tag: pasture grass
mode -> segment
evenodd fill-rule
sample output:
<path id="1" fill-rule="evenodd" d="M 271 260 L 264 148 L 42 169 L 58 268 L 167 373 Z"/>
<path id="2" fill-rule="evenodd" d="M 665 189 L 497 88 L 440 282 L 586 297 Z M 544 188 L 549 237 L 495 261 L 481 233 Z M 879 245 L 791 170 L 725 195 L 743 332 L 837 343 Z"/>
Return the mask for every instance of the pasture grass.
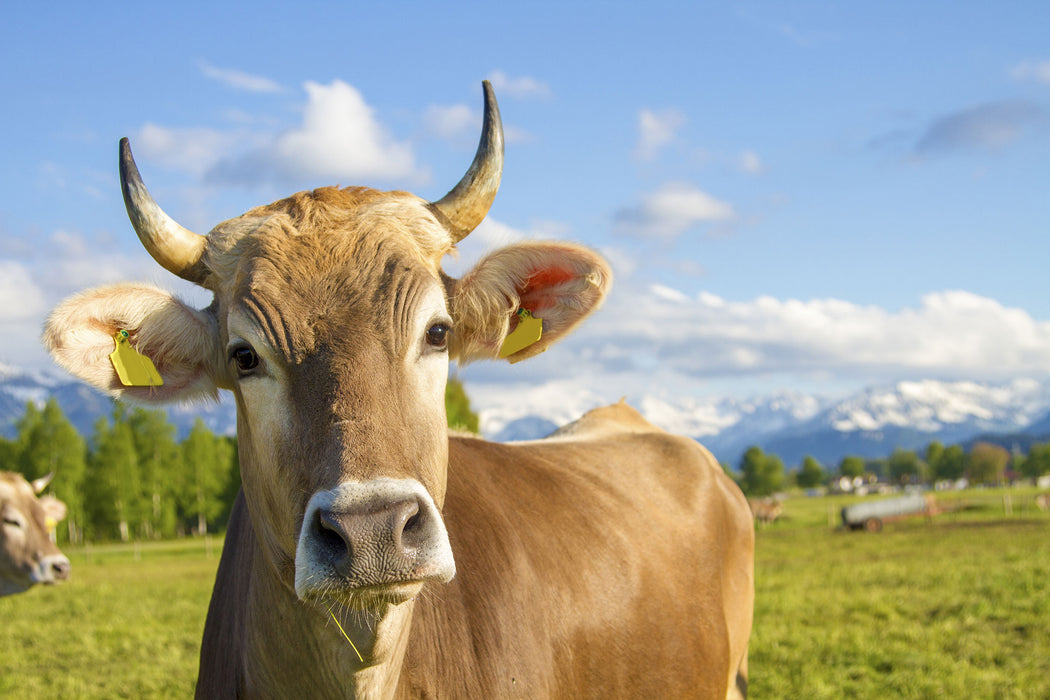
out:
<path id="1" fill-rule="evenodd" d="M 756 548 L 756 606 L 749 661 L 752 698 L 1046 698 L 1050 696 L 1050 518 L 1035 509 L 1031 494 L 1015 492 L 968 492 L 938 499 L 960 507 L 928 521 L 921 517 L 889 524 L 880 533 L 849 532 L 828 527 L 828 501 L 853 502 L 850 497 L 831 499 L 790 499 L 785 505 L 786 520 L 758 530 Z M 1009 495 L 1013 514 L 1006 516 L 1002 495 Z"/>
<path id="2" fill-rule="evenodd" d="M 71 579 L 62 585 L 46 587 L 37 586 L 22 594 L 0 598 L 0 619 L 4 628 L 0 638 L 0 699 L 192 698 L 195 686 L 200 640 L 219 556 L 219 540 L 212 539 L 207 547 L 202 540 L 64 549 L 73 566 Z"/>
<path id="3" fill-rule="evenodd" d="M 923 517 L 889 524 L 878 534 L 836 530 L 838 510 L 854 497 L 789 498 L 781 521 L 758 529 L 756 549 L 756 610 L 750 649 L 750 698 L 1050 698 L 1050 515 L 1034 508 L 1034 491 L 971 491 L 938 497 L 953 509 L 927 523 Z M 215 538 L 208 547 L 200 540 L 66 549 L 74 568 L 70 582 L 0 599 L 0 698 L 187 698 L 193 695 L 201 635 L 221 545 Z M 1003 495 L 1010 495 L 1011 514 L 1004 509 Z"/>

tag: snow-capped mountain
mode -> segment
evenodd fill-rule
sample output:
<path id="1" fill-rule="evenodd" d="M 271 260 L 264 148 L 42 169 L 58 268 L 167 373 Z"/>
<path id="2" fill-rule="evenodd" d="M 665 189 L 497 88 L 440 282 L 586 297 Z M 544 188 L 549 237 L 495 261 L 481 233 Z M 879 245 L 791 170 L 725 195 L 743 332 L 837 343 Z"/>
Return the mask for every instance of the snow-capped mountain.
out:
<path id="1" fill-rule="evenodd" d="M 1003 383 L 910 381 L 864 390 L 843 399 L 829 399 L 796 392 L 785 392 L 749 399 L 652 396 L 627 397 L 651 422 L 667 430 L 699 439 L 721 460 L 736 465 L 743 452 L 753 444 L 778 455 L 791 467 L 809 454 L 831 467 L 848 453 L 872 458 L 890 455 L 894 448 L 921 449 L 935 439 L 945 444 L 964 443 L 979 436 L 1028 433 L 1044 441 L 1050 438 L 1050 380 L 1020 379 Z M 480 415 L 482 432 L 488 438 L 504 441 L 540 438 L 606 401 L 594 392 L 560 389 L 555 386 L 467 385 L 467 391 Z M 112 409 L 110 398 L 63 374 L 25 371 L 0 365 L 0 435 L 11 438 L 29 400 L 41 407 L 50 396 L 55 398 L 68 418 L 84 436 L 90 435 L 98 418 L 109 415 Z M 237 424 L 232 400 L 225 393 L 221 402 L 167 407 L 169 419 L 184 437 L 198 417 L 215 433 L 233 435 Z"/>
<path id="2" fill-rule="evenodd" d="M 731 398 L 700 400 L 690 397 L 674 400 L 644 397 L 631 402 L 652 422 L 670 431 L 697 438 L 720 459 L 735 465 L 748 446 L 755 445 L 780 456 L 788 466 L 797 464 L 808 454 L 831 466 L 848 453 L 873 458 L 888 456 L 895 448 L 921 449 L 934 440 L 949 444 L 965 442 L 981 435 L 1022 433 L 1028 431 L 1045 439 L 1050 435 L 1050 381 L 1019 379 L 1006 383 L 948 382 L 931 380 L 902 382 L 889 386 L 867 389 L 842 399 L 828 399 L 790 391 L 746 400 Z M 559 422 L 552 415 L 518 406 L 517 413 L 507 404 L 496 410 L 482 409 L 483 433 L 497 439 L 530 439 L 544 436 Z M 536 425 L 535 433 L 526 427 Z"/>
<path id="3" fill-rule="evenodd" d="M 26 404 L 31 402 L 41 408 L 50 397 L 55 398 L 64 414 L 82 435 L 91 436 L 98 418 L 110 416 L 113 407 L 112 400 L 106 395 L 67 375 L 57 372 L 30 372 L 0 364 L 0 436 L 11 438 L 16 434 L 16 423 L 25 414 Z M 216 434 L 233 435 L 236 429 L 236 422 L 232 399 L 224 395 L 219 403 L 201 403 L 160 407 L 167 412 L 169 421 L 176 426 L 180 438 L 185 437 L 198 417 Z"/>

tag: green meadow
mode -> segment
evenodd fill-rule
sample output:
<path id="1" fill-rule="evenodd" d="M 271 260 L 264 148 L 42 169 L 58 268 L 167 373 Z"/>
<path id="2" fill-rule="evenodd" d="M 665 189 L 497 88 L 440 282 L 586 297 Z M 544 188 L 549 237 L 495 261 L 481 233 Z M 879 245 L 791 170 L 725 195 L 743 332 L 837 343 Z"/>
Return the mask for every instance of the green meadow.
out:
<path id="1" fill-rule="evenodd" d="M 750 698 L 1050 698 L 1050 514 L 1036 510 L 1033 493 L 1021 491 L 973 491 L 939 498 L 953 509 L 929 521 L 919 518 L 889 524 L 878 534 L 844 532 L 834 527 L 838 510 L 850 497 L 788 499 L 781 521 L 758 528 L 756 552 L 756 607 L 750 654 Z M 219 553 L 219 541 L 188 540 L 150 544 L 67 549 L 75 570 L 71 582 L 0 599 L 0 698 L 185 698 L 193 696 L 199 643 Z"/>

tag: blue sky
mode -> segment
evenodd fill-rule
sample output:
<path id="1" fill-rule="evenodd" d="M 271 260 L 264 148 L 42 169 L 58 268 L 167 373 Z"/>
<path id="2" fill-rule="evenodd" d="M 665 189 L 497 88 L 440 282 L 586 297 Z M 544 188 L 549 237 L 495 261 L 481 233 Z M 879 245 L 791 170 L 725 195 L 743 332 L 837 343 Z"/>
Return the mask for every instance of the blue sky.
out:
<path id="1" fill-rule="evenodd" d="M 149 280 L 202 300 L 147 259 L 126 220 L 116 173 L 117 140 L 129 135 L 144 179 L 166 211 L 195 231 L 298 190 L 336 183 L 407 189 L 434 200 L 456 183 L 471 159 L 480 126 L 480 80 L 494 81 L 509 141 L 502 189 L 488 221 L 465 244 L 458 271 L 490 246 L 530 237 L 566 237 L 601 249 L 613 263 L 618 280 L 603 312 L 560 347 L 523 365 L 475 365 L 462 372 L 483 403 L 494 404 L 541 392 L 544 400 L 586 392 L 601 399 L 652 392 L 670 396 L 764 393 L 792 389 L 830 393 L 907 378 L 996 379 L 1046 375 L 1050 367 L 1050 33 L 1050 4 L 1042 2 L 812 3 L 758 2 L 459 3 L 439 10 L 435 3 L 331 3 L 11 4 L 0 27 L 0 125 L 5 136 L 0 174 L 0 364 L 47 366 L 37 338 L 45 313 L 61 298 L 84 287 L 124 279 Z"/>

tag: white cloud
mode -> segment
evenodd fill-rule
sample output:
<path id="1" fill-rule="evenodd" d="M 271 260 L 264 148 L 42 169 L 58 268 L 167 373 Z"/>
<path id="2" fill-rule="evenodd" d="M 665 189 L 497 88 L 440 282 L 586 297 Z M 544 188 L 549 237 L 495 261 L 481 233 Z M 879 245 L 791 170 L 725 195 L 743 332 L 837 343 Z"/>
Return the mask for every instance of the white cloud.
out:
<path id="1" fill-rule="evenodd" d="M 1014 66 L 1010 71 L 1010 76 L 1015 80 L 1021 82 L 1026 82 L 1033 81 L 1043 84 L 1050 85 L 1050 60 L 1031 60 L 1024 61 Z"/>
<path id="2" fill-rule="evenodd" d="M 700 224 L 729 221 L 736 216 L 732 206 L 702 191 L 690 183 L 682 182 L 668 182 L 652 193 L 644 195 L 640 205 L 616 212 L 616 226 L 623 232 L 648 237 L 673 238 Z"/>
<path id="3" fill-rule="evenodd" d="M 138 160 L 147 160 L 153 163 L 199 176 L 204 175 L 213 165 L 235 149 L 241 139 L 237 134 L 209 128 L 170 128 L 147 122 L 131 139 L 131 144 Z"/>
<path id="4" fill-rule="evenodd" d="M 46 304 L 43 292 L 33 278 L 29 270 L 17 261 L 0 259 L 0 322 L 5 324 L 15 321 L 25 321 L 43 313 Z"/>
<path id="5" fill-rule="evenodd" d="M 312 181 L 321 184 L 353 184 L 372 179 L 426 182 L 426 172 L 417 168 L 412 148 L 408 142 L 396 140 L 379 120 L 356 88 L 342 81 L 336 80 L 327 85 L 311 82 L 303 84 L 307 97 L 301 124 L 271 138 L 257 139 L 258 145 L 246 153 L 222 158 L 206 173 L 211 181 L 224 181 L 250 185 L 266 182 L 304 186 Z"/>
<path id="6" fill-rule="evenodd" d="M 428 107 L 423 117 L 424 125 L 428 133 L 442 139 L 453 140 L 480 134 L 482 119 L 480 115 L 465 105 L 439 106 L 433 105 Z"/>
<path id="7" fill-rule="evenodd" d="M 336 180 L 347 178 L 354 180 L 372 177 L 388 179 L 414 177 L 416 168 L 411 147 L 407 143 L 396 141 L 376 118 L 373 110 L 354 87 L 337 79 L 328 86 L 308 81 L 304 86 L 308 96 L 302 125 L 280 136 L 276 144 L 276 155 L 281 169 L 307 177 Z"/>
<path id="8" fill-rule="evenodd" d="M 736 162 L 736 169 L 742 173 L 756 175 L 761 174 L 765 172 L 765 167 L 758 154 L 751 150 L 746 150 L 737 155 Z"/>
<path id="9" fill-rule="evenodd" d="M 537 98 L 548 98 L 552 95 L 548 85 L 534 78 L 526 76 L 512 78 L 502 71 L 497 70 L 490 73 L 488 77 L 498 97 L 503 94 L 520 99 Z"/>
<path id="10" fill-rule="evenodd" d="M 669 144 L 674 140 L 677 130 L 685 124 L 685 116 L 678 110 L 670 109 L 659 112 L 644 109 L 639 112 L 638 126 L 639 134 L 638 142 L 634 154 L 640 160 L 651 160 L 656 157 L 660 149 Z"/>
<path id="11" fill-rule="evenodd" d="M 234 69 L 218 68 L 204 61 L 199 61 L 198 66 L 205 77 L 222 83 L 237 90 L 260 93 L 273 93 L 280 92 L 284 89 L 273 80 Z"/>
<path id="12" fill-rule="evenodd" d="M 952 290 L 924 295 L 915 307 L 892 311 L 876 306 L 861 306 L 837 299 L 783 300 L 765 296 L 742 302 L 729 301 L 705 292 L 692 299 L 662 284 L 642 291 L 615 293 L 605 311 L 583 327 L 572 343 L 600 349 L 596 356 L 608 371 L 640 372 L 655 361 L 664 371 L 684 377 L 710 377 L 727 375 L 825 372 L 841 378 L 881 375 L 960 375 L 991 378 L 1030 373 L 1045 374 L 1050 366 L 1050 322 L 1033 320 L 1027 312 L 966 291 Z"/>

